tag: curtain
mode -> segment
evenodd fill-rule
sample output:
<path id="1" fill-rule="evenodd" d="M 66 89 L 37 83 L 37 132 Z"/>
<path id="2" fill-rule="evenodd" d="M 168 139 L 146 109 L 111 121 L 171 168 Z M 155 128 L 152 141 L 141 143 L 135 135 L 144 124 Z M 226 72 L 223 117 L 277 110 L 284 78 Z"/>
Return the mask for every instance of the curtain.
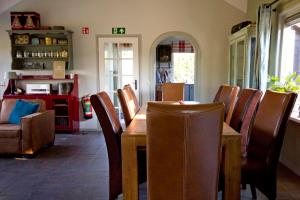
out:
<path id="1" fill-rule="evenodd" d="M 272 9 L 270 5 L 268 8 L 267 4 L 261 4 L 263 5 L 259 6 L 257 20 L 257 34 L 256 32 L 257 38 L 256 50 L 255 71 L 255 81 L 254 86 L 259 89 L 265 91 L 267 88 L 268 66 L 269 62 L 270 38 L 271 34 L 271 19 Z"/>
<path id="2" fill-rule="evenodd" d="M 191 43 L 187 42 L 183 40 L 179 40 L 178 42 L 172 42 L 172 53 L 194 53 L 194 49 Z"/>

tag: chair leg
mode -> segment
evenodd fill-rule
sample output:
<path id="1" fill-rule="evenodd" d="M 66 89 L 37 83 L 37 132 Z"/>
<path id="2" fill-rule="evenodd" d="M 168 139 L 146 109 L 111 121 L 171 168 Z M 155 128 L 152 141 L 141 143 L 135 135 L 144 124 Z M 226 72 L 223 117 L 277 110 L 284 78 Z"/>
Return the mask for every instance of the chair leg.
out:
<path id="1" fill-rule="evenodd" d="M 32 159 L 37 155 L 35 154 L 19 154 L 15 156 L 17 159 Z"/>
<path id="2" fill-rule="evenodd" d="M 250 184 L 250 187 L 252 195 L 252 199 L 257 199 L 256 190 L 255 186 L 252 184 Z"/>
<path id="3" fill-rule="evenodd" d="M 244 183 L 242 183 L 242 190 L 246 190 L 246 184 Z"/>
<path id="4" fill-rule="evenodd" d="M 54 145 L 54 141 L 49 143 L 45 146 L 49 147 L 53 147 Z"/>

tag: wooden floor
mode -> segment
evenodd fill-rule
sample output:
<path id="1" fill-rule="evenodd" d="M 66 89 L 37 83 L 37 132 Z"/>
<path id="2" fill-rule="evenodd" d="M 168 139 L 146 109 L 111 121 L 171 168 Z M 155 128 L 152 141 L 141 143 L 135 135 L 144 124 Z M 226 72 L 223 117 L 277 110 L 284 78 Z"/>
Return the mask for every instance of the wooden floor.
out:
<path id="1" fill-rule="evenodd" d="M 77 135 L 61 134 L 56 134 L 55 146 L 41 151 L 35 159 L 25 160 L 17 159 L 6 157 L 0 157 L 0 200 L 108 200 L 108 165 L 106 149 L 103 134 L 91 133 L 86 134 L 82 133 Z M 278 176 L 278 199 L 284 199 L 289 200 L 296 199 L 300 200 L 300 178 L 282 166 L 280 166 Z M 146 183 L 140 187 L 140 199 L 146 199 Z M 243 200 L 251 199 L 251 195 L 249 189 L 241 192 L 241 196 Z M 258 192 L 258 199 L 266 199 L 263 195 Z M 121 195 L 118 199 L 122 199 Z"/>

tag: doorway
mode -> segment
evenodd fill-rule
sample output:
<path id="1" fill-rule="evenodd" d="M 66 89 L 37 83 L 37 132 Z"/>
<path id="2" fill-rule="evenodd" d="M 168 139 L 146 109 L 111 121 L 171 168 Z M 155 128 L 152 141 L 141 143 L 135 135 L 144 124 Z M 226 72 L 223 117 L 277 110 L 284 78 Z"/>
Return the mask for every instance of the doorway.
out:
<path id="1" fill-rule="evenodd" d="M 158 37 L 151 47 L 152 55 L 150 55 L 153 60 L 153 66 L 152 70 L 154 78 L 151 79 L 150 99 L 161 100 L 161 84 L 167 82 L 181 82 L 185 83 L 185 100 L 189 101 L 193 101 L 199 98 L 199 92 L 197 92 L 198 85 L 198 72 L 199 48 L 196 42 L 193 37 L 188 34 L 181 32 L 168 32 Z"/>
<path id="2" fill-rule="evenodd" d="M 136 95 L 139 99 L 139 53 L 138 47 L 139 37 L 109 37 L 101 36 L 98 38 L 99 66 L 99 71 L 100 91 L 104 91 L 108 93 L 120 118 L 121 118 L 121 110 L 118 99 L 117 94 L 117 89 L 122 88 L 125 84 L 130 84 Z"/>

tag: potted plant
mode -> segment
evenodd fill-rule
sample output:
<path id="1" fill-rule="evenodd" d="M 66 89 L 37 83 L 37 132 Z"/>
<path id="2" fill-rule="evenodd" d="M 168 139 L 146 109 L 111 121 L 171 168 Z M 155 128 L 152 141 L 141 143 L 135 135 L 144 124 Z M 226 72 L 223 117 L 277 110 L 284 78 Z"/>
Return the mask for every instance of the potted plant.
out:
<path id="1" fill-rule="evenodd" d="M 298 76 L 295 71 L 294 73 L 290 74 L 286 76 L 284 82 L 280 82 L 280 80 L 278 76 L 268 76 L 268 81 L 270 85 L 269 89 L 274 91 L 283 92 L 294 92 L 299 93 L 300 89 L 300 73 Z M 300 115 L 300 105 L 298 109 L 299 111 L 299 117 Z"/>

